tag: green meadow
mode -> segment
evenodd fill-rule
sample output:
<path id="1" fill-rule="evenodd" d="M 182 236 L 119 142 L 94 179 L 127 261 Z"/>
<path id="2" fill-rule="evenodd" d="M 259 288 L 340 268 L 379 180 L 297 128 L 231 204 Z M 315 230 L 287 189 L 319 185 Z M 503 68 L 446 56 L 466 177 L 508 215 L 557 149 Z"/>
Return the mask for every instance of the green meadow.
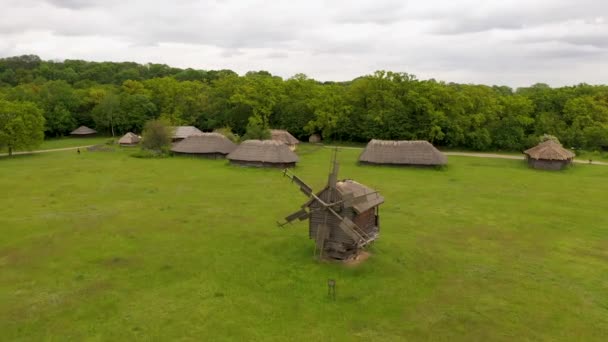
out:
<path id="1" fill-rule="evenodd" d="M 608 167 L 582 164 L 562 172 L 532 171 L 522 161 L 449 156 L 449 166 L 443 170 L 364 166 L 356 165 L 359 149 L 340 149 L 341 178 L 352 178 L 380 191 L 386 199 L 380 210 L 381 236 L 369 250 L 372 256 L 360 265 L 352 266 L 314 260 L 314 243 L 307 238 L 306 221 L 278 229 L 276 222 L 297 209 L 307 199 L 277 170 L 234 167 L 221 160 L 204 160 L 189 158 L 140 159 L 131 157 L 132 149 L 110 152 L 66 151 L 0 159 L 0 339 L 8 341 L 79 341 L 186 340 L 354 341 L 441 340 L 485 341 L 556 340 L 601 341 L 608 335 Z M 325 184 L 332 150 L 304 145 L 299 149 L 300 161 L 294 172 L 318 190 Z M 336 300 L 327 297 L 327 279 L 336 279 Z"/>

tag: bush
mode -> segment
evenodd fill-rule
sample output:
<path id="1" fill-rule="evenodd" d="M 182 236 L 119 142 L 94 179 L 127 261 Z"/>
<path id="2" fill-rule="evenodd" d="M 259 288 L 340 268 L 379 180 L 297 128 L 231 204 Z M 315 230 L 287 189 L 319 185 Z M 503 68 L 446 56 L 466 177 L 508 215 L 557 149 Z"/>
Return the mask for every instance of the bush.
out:
<path id="1" fill-rule="evenodd" d="M 539 142 L 541 142 L 541 143 L 549 140 L 556 141 L 554 142 L 560 143 L 559 139 L 556 136 L 548 134 L 544 134 L 540 137 L 539 138 Z"/>
<path id="2" fill-rule="evenodd" d="M 239 136 L 233 133 L 231 128 L 229 127 L 221 127 L 223 128 L 218 128 L 214 130 L 214 132 L 219 133 L 223 135 L 233 142 L 236 143 L 240 142 L 239 141 Z"/>
<path id="3" fill-rule="evenodd" d="M 165 121 L 161 120 L 151 120 L 145 123 L 142 135 L 142 144 L 143 148 L 161 153 L 166 152 L 169 150 L 172 138 L 172 132 L 170 127 Z"/>
<path id="4" fill-rule="evenodd" d="M 243 140 L 255 139 L 262 140 L 270 139 L 271 135 L 270 130 L 264 126 L 262 119 L 258 115 L 254 115 L 249 118 L 245 135 L 243 136 Z"/>

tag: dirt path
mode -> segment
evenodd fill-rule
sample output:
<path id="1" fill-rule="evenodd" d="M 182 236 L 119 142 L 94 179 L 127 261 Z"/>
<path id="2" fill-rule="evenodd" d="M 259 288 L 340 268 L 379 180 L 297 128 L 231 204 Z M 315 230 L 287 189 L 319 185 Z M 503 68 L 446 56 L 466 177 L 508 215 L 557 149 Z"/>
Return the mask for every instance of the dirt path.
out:
<path id="1" fill-rule="evenodd" d="M 446 155 L 471 157 L 486 158 L 510 159 L 513 160 L 523 160 L 524 158 L 523 156 L 509 155 L 498 154 L 488 153 L 462 152 L 442 152 Z M 327 148 L 333 148 L 337 147 L 343 149 L 364 149 L 359 147 L 351 147 L 329 146 L 324 146 Z M 594 161 L 591 163 L 594 165 L 599 165 L 608 166 L 608 162 Z M 581 164 L 589 164 L 588 160 L 575 159 L 574 162 Z"/>
<path id="2" fill-rule="evenodd" d="M 65 148 L 51 149 L 43 150 L 27 151 L 13 152 L 13 155 L 22 155 L 31 154 L 44 153 L 51 152 L 66 151 L 71 150 L 82 149 L 90 147 L 95 145 L 86 145 L 84 146 L 67 147 Z M 1 155 L 0 153 L 0 157 L 8 156 L 8 154 L 6 153 L 2 153 Z"/>

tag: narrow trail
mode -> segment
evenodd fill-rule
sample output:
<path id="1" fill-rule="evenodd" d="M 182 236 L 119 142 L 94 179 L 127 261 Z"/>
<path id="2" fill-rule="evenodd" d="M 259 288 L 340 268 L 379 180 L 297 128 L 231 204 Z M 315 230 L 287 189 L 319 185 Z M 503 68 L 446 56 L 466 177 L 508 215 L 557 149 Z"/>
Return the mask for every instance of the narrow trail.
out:
<path id="1" fill-rule="evenodd" d="M 29 151 L 25 151 L 13 152 L 13 155 L 20 155 L 35 154 L 42 153 L 55 152 L 72 150 L 88 148 L 88 147 L 95 146 L 93 145 L 87 145 L 83 146 L 79 146 L 62 148 L 52 149 L 41 150 Z M 2 153 L 1 155 L 0 153 L 0 157 L 8 156 L 8 154 L 6 153 Z"/>
<path id="2" fill-rule="evenodd" d="M 487 158 L 507 159 L 514 160 L 524 160 L 524 156 L 507 155 L 488 153 L 463 152 L 462 152 L 442 152 L 446 155 L 470 157 Z M 352 147 L 330 146 L 323 146 L 329 148 L 354 149 L 358 149 L 360 150 L 364 148 L 360 147 Z M 608 162 L 594 161 L 591 164 L 596 165 L 608 166 Z M 575 159 L 574 162 L 581 164 L 590 164 L 589 161 L 585 160 Z"/>

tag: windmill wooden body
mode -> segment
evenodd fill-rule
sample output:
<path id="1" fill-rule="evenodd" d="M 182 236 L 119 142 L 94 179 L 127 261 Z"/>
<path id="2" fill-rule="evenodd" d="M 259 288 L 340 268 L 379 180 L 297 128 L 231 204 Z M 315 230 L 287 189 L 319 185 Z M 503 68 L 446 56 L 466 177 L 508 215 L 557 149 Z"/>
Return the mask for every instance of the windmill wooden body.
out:
<path id="1" fill-rule="evenodd" d="M 310 186 L 286 169 L 283 173 L 292 180 L 309 199 L 302 205 L 300 210 L 286 217 L 282 226 L 295 220 L 309 220 L 309 238 L 315 240 L 316 245 L 315 252 L 322 258 L 345 260 L 355 257 L 365 246 L 376 240 L 379 234 L 379 205 L 384 202 L 384 198 L 376 191 L 351 179 L 338 180 L 337 176 L 339 167 L 335 152 L 332 161 L 332 166 L 327 185 L 320 191 L 315 193 Z"/>

